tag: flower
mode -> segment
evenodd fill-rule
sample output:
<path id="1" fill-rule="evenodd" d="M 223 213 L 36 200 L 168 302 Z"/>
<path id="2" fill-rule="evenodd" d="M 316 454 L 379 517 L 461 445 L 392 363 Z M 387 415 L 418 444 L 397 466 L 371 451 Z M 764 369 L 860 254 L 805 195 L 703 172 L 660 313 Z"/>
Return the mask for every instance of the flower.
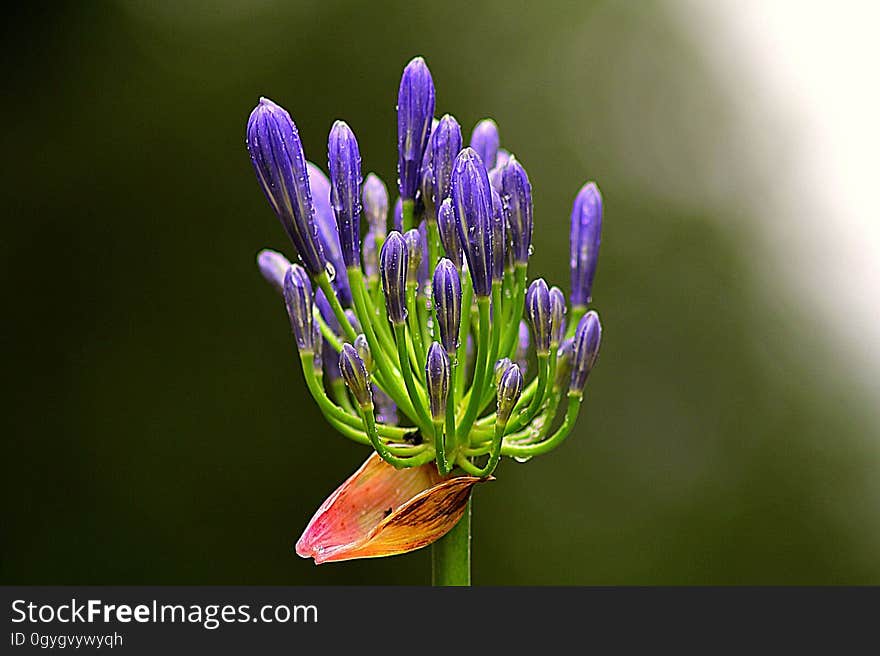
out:
<path id="1" fill-rule="evenodd" d="M 416 57 L 405 67 L 400 83 L 398 99 L 398 172 L 400 197 L 404 200 L 414 200 L 420 181 L 419 171 L 430 133 L 430 128 L 434 113 L 435 93 L 432 76 L 423 58 Z"/>
<path id="2" fill-rule="evenodd" d="M 360 188 L 361 182 L 360 155 L 357 140 L 348 125 L 343 121 L 335 121 L 329 136 L 328 154 L 331 183 L 330 197 L 337 224 L 342 253 L 342 258 L 346 267 L 359 266 L 360 242 L 359 222 L 361 209 Z"/>
<path id="3" fill-rule="evenodd" d="M 573 306 L 586 306 L 591 300 L 592 287 L 596 271 L 601 237 L 602 211 L 602 198 L 597 186 L 593 182 L 589 182 L 581 188 L 575 199 L 571 217 L 570 247 L 571 289 L 571 301 Z"/>
<path id="4" fill-rule="evenodd" d="M 530 255 L 533 224 L 533 209 L 530 183 L 525 170 L 516 158 L 511 157 L 502 172 L 502 194 L 506 201 L 508 210 L 509 230 L 515 261 L 519 264 L 526 264 Z"/>
<path id="5" fill-rule="evenodd" d="M 491 479 L 462 475 L 441 477 L 433 463 L 405 469 L 395 469 L 374 453 L 368 457 L 361 467 L 327 498 L 312 518 L 296 544 L 296 553 L 303 558 L 313 558 L 316 564 L 355 559 L 396 555 L 424 547 L 447 533 L 463 516 L 473 485 Z"/>
<path id="6" fill-rule="evenodd" d="M 474 293 L 478 296 L 490 296 L 492 280 L 491 257 L 491 227 L 492 202 L 486 169 L 478 155 L 472 148 L 466 148 L 457 156 L 452 175 L 452 204 L 455 214 L 456 224 L 459 240 L 464 250 L 473 283 Z"/>
<path id="7" fill-rule="evenodd" d="M 497 155 L 499 146 L 499 134 L 497 124 L 491 119 L 483 119 L 475 125 L 471 135 L 470 147 L 475 150 L 482 160 L 488 171 L 495 168 Z"/>
<path id="8" fill-rule="evenodd" d="M 387 314 L 392 323 L 401 324 L 405 322 L 407 314 L 405 298 L 405 293 L 408 259 L 406 243 L 402 235 L 396 231 L 392 231 L 388 236 L 380 254 L 379 270 L 386 301 Z"/>

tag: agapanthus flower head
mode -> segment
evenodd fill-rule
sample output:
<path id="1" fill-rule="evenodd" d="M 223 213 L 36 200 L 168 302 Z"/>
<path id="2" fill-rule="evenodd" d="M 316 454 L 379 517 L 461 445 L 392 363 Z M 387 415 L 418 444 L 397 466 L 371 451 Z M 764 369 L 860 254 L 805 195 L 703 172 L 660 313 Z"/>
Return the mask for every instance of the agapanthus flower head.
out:
<path id="1" fill-rule="evenodd" d="M 284 255 L 276 251 L 268 249 L 263 249 L 258 253 L 257 260 L 259 270 L 264 279 L 268 282 L 280 293 L 283 291 L 284 278 L 287 272 L 290 267 L 290 263 Z"/>
<path id="2" fill-rule="evenodd" d="M 596 361 L 601 335 L 598 314 L 587 311 L 598 251 L 603 203 L 594 184 L 585 185 L 576 198 L 571 224 L 572 318 L 566 331 L 566 297 L 539 277 L 528 285 L 533 226 L 532 188 L 522 164 L 499 145 L 498 126 L 488 118 L 478 123 L 464 149 L 460 124 L 450 114 L 434 120 L 435 92 L 430 72 L 421 57 L 406 65 L 398 92 L 398 192 L 389 230 L 389 195 L 384 182 L 372 172 L 362 182 L 360 148 L 351 128 L 341 120 L 334 123 L 328 138 L 328 175 L 305 158 L 295 125 L 285 110 L 264 99 L 248 119 L 248 149 L 261 187 L 294 244 L 303 267 L 275 251 L 262 250 L 256 260 L 262 276 L 283 295 L 308 389 L 333 427 L 355 442 L 372 447 L 373 456 L 320 506 L 296 546 L 297 553 L 323 562 L 391 555 L 419 548 L 446 534 L 464 514 L 473 485 L 489 479 L 504 456 L 524 462 L 559 446 L 574 427 L 587 378 Z M 363 211 L 369 228 L 361 239 L 360 216 Z M 527 368 L 538 367 L 527 386 Z"/>
<path id="3" fill-rule="evenodd" d="M 439 234 L 441 243 L 448 257 L 457 269 L 461 269 L 463 255 L 458 235 L 454 211 L 452 205 L 452 198 L 446 198 L 442 203 L 437 211 L 437 221 Z"/>
<path id="4" fill-rule="evenodd" d="M 569 389 L 570 393 L 581 394 L 586 384 L 587 379 L 597 359 L 601 341 L 601 325 L 598 314 L 591 310 L 582 317 L 575 332 L 570 385 Z"/>
<path id="5" fill-rule="evenodd" d="M 434 270 L 432 290 L 438 328 L 441 343 L 450 357 L 454 357 L 459 344 L 459 334 L 461 319 L 462 290 L 458 271 L 454 264 L 447 258 L 442 258 Z"/>
<path id="6" fill-rule="evenodd" d="M 488 118 L 480 121 L 476 124 L 471 134 L 470 145 L 480 156 L 488 171 L 495 168 L 497 155 L 500 143 L 498 127 L 494 120 Z"/>
<path id="7" fill-rule="evenodd" d="M 314 337 L 312 307 L 312 289 L 308 274 L 301 266 L 295 264 L 290 266 L 285 276 L 283 288 L 283 295 L 293 333 L 300 351 L 312 351 Z"/>
<path id="8" fill-rule="evenodd" d="M 345 342 L 339 356 L 339 369 L 346 385 L 357 403 L 362 409 L 373 408 L 369 374 L 364 362 L 353 345 Z"/>
<path id="9" fill-rule="evenodd" d="M 503 424 L 507 423 L 514 408 L 521 395 L 523 386 L 523 377 L 518 365 L 512 364 L 505 369 L 498 383 L 497 390 L 497 399 L 496 422 Z"/>
<path id="10" fill-rule="evenodd" d="M 387 224 L 389 204 L 388 192 L 385 183 L 374 173 L 369 173 L 363 183 L 362 197 L 363 203 L 363 209 L 371 232 L 383 239 L 387 233 Z"/>
<path id="11" fill-rule="evenodd" d="M 247 129 L 247 146 L 257 178 L 271 207 L 278 217 L 292 242 L 303 264 L 313 276 L 321 273 L 325 267 L 325 261 L 314 216 L 314 209 L 307 177 L 306 162 L 297 128 L 286 110 L 266 98 L 262 98 L 249 117 Z"/>
<path id="12" fill-rule="evenodd" d="M 401 324 L 405 322 L 407 314 L 405 298 L 405 293 L 408 259 L 406 243 L 402 235 L 396 231 L 391 231 L 388 236 L 380 254 L 379 271 L 385 297 L 387 314 L 390 321 L 395 324 Z"/>
<path id="13" fill-rule="evenodd" d="M 550 294 L 548 287 L 544 279 L 540 278 L 533 281 L 529 287 L 526 296 L 526 307 L 527 315 L 532 331 L 536 352 L 540 355 L 545 355 L 549 352 L 551 339 L 552 325 Z"/>
<path id="14" fill-rule="evenodd" d="M 531 186 L 525 170 L 517 159 L 512 156 L 502 170 L 502 195 L 505 200 L 508 213 L 510 235 L 514 256 L 517 263 L 526 264 L 531 253 L 531 248 L 533 225 L 533 210 Z"/>
<path id="15" fill-rule="evenodd" d="M 331 189 L 330 181 L 320 168 L 311 162 L 307 162 L 307 168 L 309 183 L 315 211 L 315 220 L 318 230 L 318 236 L 326 261 L 325 267 L 330 277 L 332 285 L 342 304 L 348 306 L 352 301 L 350 286 L 348 280 L 345 261 L 343 257 L 339 230 L 330 201 Z"/>
<path id="16" fill-rule="evenodd" d="M 433 342 L 429 348 L 426 361 L 425 378 L 432 418 L 435 422 L 443 420 L 446 414 L 450 375 L 450 358 L 439 342 Z"/>
<path id="17" fill-rule="evenodd" d="M 570 247 L 571 287 L 571 302 L 574 307 L 587 305 L 591 300 L 592 288 L 597 266 L 600 243 L 603 207 L 601 194 L 595 183 L 589 182 L 581 188 L 575 199 L 571 217 Z"/>
<path id="18" fill-rule="evenodd" d="M 432 76 L 423 58 L 416 57 L 405 67 L 400 83 L 397 108 L 398 116 L 398 172 L 400 197 L 404 200 L 414 200 L 419 183 L 419 169 L 430 134 L 430 128 L 434 114 L 435 92 Z"/>
<path id="19" fill-rule="evenodd" d="M 328 156 L 331 184 L 331 203 L 335 216 L 341 245 L 342 257 L 346 267 L 359 265 L 360 250 L 361 176 L 361 159 L 358 144 L 354 134 L 345 122 L 337 120 L 333 125 L 328 139 Z"/>
<path id="20" fill-rule="evenodd" d="M 491 292 L 492 277 L 491 230 L 492 203 L 489 183 L 485 167 L 478 154 L 472 148 L 465 148 L 457 157 L 452 172 L 452 200 L 459 240 L 465 253 L 473 284 L 474 293 L 478 296 L 489 296 Z"/>
<path id="21" fill-rule="evenodd" d="M 435 208 L 439 208 L 443 201 L 451 196 L 451 178 L 453 166 L 456 158 L 462 147 L 462 137 L 460 125 L 453 116 L 446 114 L 440 120 L 431 138 L 434 203 Z"/>
<path id="22" fill-rule="evenodd" d="M 407 283 L 417 283 L 419 278 L 419 271 L 422 261 L 423 256 L 422 239 L 419 229 L 411 229 L 404 234 L 404 240 L 406 244 L 407 258 Z"/>
<path id="23" fill-rule="evenodd" d="M 550 344 L 551 348 L 557 348 L 564 337 L 565 330 L 566 326 L 565 321 L 566 309 L 566 302 L 564 294 L 558 286 L 552 286 L 549 291 L 550 300 L 551 332 Z"/>

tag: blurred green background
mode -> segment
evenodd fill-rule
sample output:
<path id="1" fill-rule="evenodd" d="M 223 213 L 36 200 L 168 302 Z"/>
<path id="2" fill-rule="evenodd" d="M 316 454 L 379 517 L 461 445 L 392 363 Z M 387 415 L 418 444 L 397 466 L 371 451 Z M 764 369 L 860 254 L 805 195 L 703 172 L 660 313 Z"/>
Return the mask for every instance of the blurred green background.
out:
<path id="1" fill-rule="evenodd" d="M 261 94 L 287 107 L 300 128 L 307 156 L 326 166 L 326 137 L 334 118 L 345 118 L 359 137 L 364 166 L 393 184 L 396 159 L 395 101 L 400 72 L 411 56 L 425 55 L 437 85 L 437 113 L 453 112 L 467 130 L 484 115 L 498 120 L 504 146 L 515 152 L 530 173 L 537 211 L 532 270 L 567 289 L 568 218 L 574 194 L 585 179 L 597 180 L 605 198 L 605 224 L 594 301 L 604 320 L 604 344 L 578 427 L 563 448 L 523 465 L 507 460 L 475 497 L 474 578 L 476 584 L 719 584 L 880 583 L 876 422 L 859 389 L 805 309 L 755 266 L 754 219 L 735 198 L 767 188 L 730 128 L 737 120 L 729 95 L 662 3 L 360 2 L 144 2 L 70 3 L 15 10 L 2 29 L 7 75 L 3 125 L 5 234 L 0 243 L 5 304 L 4 354 L 2 583 L 428 584 L 429 553 L 317 567 L 293 554 L 292 545 L 319 504 L 368 454 L 328 429 L 305 389 L 282 304 L 257 273 L 254 255 L 265 246 L 293 252 L 256 184 L 243 142 L 247 116 Z M 721 179 L 734 191 L 725 204 L 706 191 Z"/>

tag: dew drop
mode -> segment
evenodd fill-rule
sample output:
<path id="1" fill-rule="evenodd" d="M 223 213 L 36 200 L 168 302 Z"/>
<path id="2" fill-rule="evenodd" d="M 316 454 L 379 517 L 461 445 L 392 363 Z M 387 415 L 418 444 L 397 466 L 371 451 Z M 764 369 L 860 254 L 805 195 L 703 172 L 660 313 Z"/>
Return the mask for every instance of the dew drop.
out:
<path id="1" fill-rule="evenodd" d="M 335 280 L 336 272 L 335 268 L 331 262 L 327 260 L 325 268 L 331 283 Z"/>
<path id="2" fill-rule="evenodd" d="M 532 456 L 520 457 L 521 456 L 516 456 L 515 455 L 514 460 L 519 463 L 526 463 L 532 459 Z"/>

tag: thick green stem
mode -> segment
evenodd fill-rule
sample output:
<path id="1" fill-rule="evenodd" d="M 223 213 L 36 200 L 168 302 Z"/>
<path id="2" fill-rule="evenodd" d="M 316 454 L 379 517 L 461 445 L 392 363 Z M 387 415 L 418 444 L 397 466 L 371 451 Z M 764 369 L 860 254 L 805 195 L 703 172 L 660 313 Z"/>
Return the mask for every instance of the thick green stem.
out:
<path id="1" fill-rule="evenodd" d="M 471 586 L 471 514 L 472 502 L 469 498 L 464 514 L 459 522 L 444 536 L 432 544 L 432 585 L 437 586 Z"/>

